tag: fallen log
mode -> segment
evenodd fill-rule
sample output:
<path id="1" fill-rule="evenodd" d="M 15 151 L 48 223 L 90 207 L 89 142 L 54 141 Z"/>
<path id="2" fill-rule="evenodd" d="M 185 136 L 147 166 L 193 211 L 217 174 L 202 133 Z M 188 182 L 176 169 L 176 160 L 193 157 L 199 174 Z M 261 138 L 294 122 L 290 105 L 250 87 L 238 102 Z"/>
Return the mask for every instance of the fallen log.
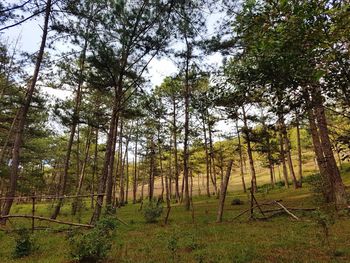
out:
<path id="1" fill-rule="evenodd" d="M 276 209 L 272 209 L 262 210 L 262 214 L 264 213 L 277 212 L 284 211 L 295 219 L 297 220 L 301 220 L 299 218 L 289 211 L 314 211 L 317 209 L 315 208 L 288 208 L 283 205 L 280 202 L 283 200 L 275 200 L 267 203 L 263 203 L 259 205 L 255 205 L 252 207 L 253 209 L 259 206 L 266 206 L 273 205 L 277 205 L 281 208 Z M 249 208 L 243 211 L 232 219 L 233 220 L 243 215 L 251 210 L 251 208 Z M 266 218 L 270 218 L 272 216 L 270 216 Z"/>
<path id="2" fill-rule="evenodd" d="M 236 216 L 231 220 L 233 220 L 241 216 L 250 211 L 251 211 L 252 207 L 253 209 L 257 207 L 258 207 L 258 205 L 254 205 L 254 206 L 247 209 L 242 212 Z M 273 205 L 275 201 L 271 201 L 273 202 L 259 204 L 259 206 L 264 206 Z"/>
<path id="3" fill-rule="evenodd" d="M 273 201 L 279 206 L 287 213 L 293 218 L 297 220 L 300 220 L 297 216 L 292 213 L 283 205 L 277 201 Z"/>
<path id="4" fill-rule="evenodd" d="M 75 226 L 90 228 L 93 228 L 94 226 L 95 225 L 76 223 L 63 221 L 55 219 L 48 218 L 39 216 L 25 215 L 6 215 L 4 216 L 0 216 L 0 219 L 15 218 L 23 218 L 36 219 L 42 221 L 54 222 L 55 223 L 68 225 Z"/>
<path id="5" fill-rule="evenodd" d="M 288 210 L 295 211 L 314 211 L 317 209 L 315 208 L 292 208 L 288 207 Z M 276 209 L 271 209 L 263 210 L 264 213 L 277 212 L 283 210 L 283 208 L 278 208 Z"/>

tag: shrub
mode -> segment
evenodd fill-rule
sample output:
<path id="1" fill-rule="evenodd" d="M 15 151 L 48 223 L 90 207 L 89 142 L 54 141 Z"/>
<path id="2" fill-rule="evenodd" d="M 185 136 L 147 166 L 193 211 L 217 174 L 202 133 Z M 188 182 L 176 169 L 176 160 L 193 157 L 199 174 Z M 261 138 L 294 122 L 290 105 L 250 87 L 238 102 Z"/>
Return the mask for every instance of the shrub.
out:
<path id="1" fill-rule="evenodd" d="M 106 217 L 99 220 L 95 227 L 87 232 L 74 232 L 69 236 L 69 240 L 72 248 L 71 253 L 73 259 L 82 262 L 97 262 L 101 261 L 106 258 L 108 253 L 110 250 L 112 245 L 112 241 L 115 231 L 117 225 L 115 219 L 111 217 Z"/>
<path id="2" fill-rule="evenodd" d="M 176 262 L 177 253 L 179 246 L 178 242 L 179 240 L 178 236 L 175 234 L 176 235 L 171 235 L 168 240 L 167 244 L 167 248 L 170 252 L 172 257 L 173 262 Z"/>
<path id="3" fill-rule="evenodd" d="M 314 202 L 317 204 L 321 204 L 327 202 L 328 202 L 328 195 L 329 195 L 328 191 L 330 188 L 327 182 L 323 179 L 319 173 L 317 173 L 307 177 L 306 182 L 311 185 L 311 190 L 313 194 L 314 198 Z"/>
<path id="4" fill-rule="evenodd" d="M 147 223 L 156 223 L 161 215 L 163 211 L 163 206 L 158 202 L 150 201 L 152 202 L 147 203 L 143 210 L 143 214 L 145 219 Z"/>
<path id="5" fill-rule="evenodd" d="M 312 215 L 317 225 L 321 228 L 323 235 L 323 241 L 326 241 L 326 243 L 329 247 L 330 245 L 330 232 L 331 226 L 335 223 L 334 214 L 330 211 L 322 211 L 319 209 L 318 209 L 312 213 Z"/>
<path id="6" fill-rule="evenodd" d="M 16 258 L 21 258 L 30 255 L 34 250 L 34 242 L 32 238 L 28 229 L 22 228 L 18 230 L 18 235 L 16 238 L 16 244 L 15 248 L 13 252 L 13 257 Z"/>
<path id="7" fill-rule="evenodd" d="M 234 198 L 231 202 L 231 205 L 243 205 L 244 202 L 238 198 Z"/>
<path id="8" fill-rule="evenodd" d="M 279 181 L 275 183 L 275 187 L 284 187 L 285 186 L 285 182 L 283 181 Z"/>

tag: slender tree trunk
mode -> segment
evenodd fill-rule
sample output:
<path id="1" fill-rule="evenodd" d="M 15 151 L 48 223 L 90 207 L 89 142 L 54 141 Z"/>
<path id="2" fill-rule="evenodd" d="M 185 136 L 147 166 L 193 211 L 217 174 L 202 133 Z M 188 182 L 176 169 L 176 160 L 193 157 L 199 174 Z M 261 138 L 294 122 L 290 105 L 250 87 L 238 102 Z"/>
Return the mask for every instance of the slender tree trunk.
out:
<path id="1" fill-rule="evenodd" d="M 244 193 L 246 193 L 246 187 L 244 175 L 243 165 L 242 148 L 240 134 L 238 126 L 238 121 L 236 121 L 236 129 L 238 141 L 239 158 L 240 162 L 240 172 L 242 183 L 242 185 Z"/>
<path id="2" fill-rule="evenodd" d="M 87 160 L 89 156 L 90 147 L 91 137 L 92 129 L 93 128 L 89 127 L 86 141 L 85 150 L 85 154 L 83 164 L 80 173 L 78 185 L 76 193 L 79 195 L 81 191 L 82 186 L 85 174 L 86 167 L 87 163 Z"/>
<path id="3" fill-rule="evenodd" d="M 246 114 L 244 106 L 242 106 L 243 118 L 244 126 L 244 130 L 247 147 L 247 151 L 250 167 L 251 179 L 252 185 L 251 183 L 252 188 L 252 192 L 255 193 L 257 189 L 256 175 L 254 163 L 254 159 L 253 158 L 251 145 L 249 128 L 248 127 Z"/>
<path id="4" fill-rule="evenodd" d="M 210 171 L 211 178 L 214 188 L 215 196 L 219 195 L 218 194 L 217 183 L 216 176 L 216 172 L 215 159 L 213 143 L 212 136 L 212 131 L 211 126 L 212 125 L 208 124 L 209 143 L 209 147 L 210 151 L 209 156 L 210 160 L 210 164 L 211 172 Z M 210 120 L 208 120 L 208 123 L 210 123 Z M 209 117 L 209 114 L 208 115 Z"/>
<path id="5" fill-rule="evenodd" d="M 232 168 L 233 160 L 230 160 L 228 166 L 224 179 L 221 183 L 220 192 L 219 202 L 219 206 L 218 211 L 217 218 L 216 222 L 222 222 L 222 218 L 223 214 L 224 206 L 226 195 L 227 189 L 229 182 L 229 180 L 231 173 Z"/>
<path id="6" fill-rule="evenodd" d="M 136 202 L 137 187 L 138 183 L 137 170 L 137 164 L 138 146 L 138 132 L 139 134 L 138 125 L 138 120 L 136 123 L 136 137 L 135 142 L 134 159 L 134 169 L 133 186 L 133 204 L 137 203 Z"/>
<path id="7" fill-rule="evenodd" d="M 127 149 L 126 151 L 126 155 L 125 160 L 126 170 L 125 168 L 126 174 L 126 189 L 125 200 L 125 204 L 128 204 L 129 190 L 129 162 L 128 158 L 129 160 L 129 154 Z M 128 149 L 128 148 L 129 147 L 125 148 Z"/>
<path id="8" fill-rule="evenodd" d="M 285 159 L 285 153 L 283 139 L 283 135 L 280 131 L 279 133 L 280 145 L 280 161 L 282 165 L 283 175 L 284 180 L 286 189 L 287 188 L 289 188 L 288 175 Z"/>
<path id="9" fill-rule="evenodd" d="M 269 164 L 270 178 L 270 180 L 272 188 L 274 188 L 275 184 L 274 176 L 273 165 L 271 149 L 270 139 L 268 136 L 267 141 L 267 146 L 268 156 L 267 156 Z"/>
<path id="10" fill-rule="evenodd" d="M 106 184 L 110 162 L 110 158 L 113 153 L 112 145 L 114 141 L 115 136 L 114 135 L 115 128 L 117 124 L 117 114 L 119 106 L 119 97 L 117 92 L 116 91 L 114 98 L 113 108 L 109 130 L 107 138 L 106 149 L 103 168 L 101 176 L 99 181 L 98 190 L 97 205 L 96 203 L 95 209 L 90 222 L 93 224 L 99 219 L 101 212 L 103 203 L 105 188 L 106 190 Z"/>
<path id="11" fill-rule="evenodd" d="M 145 177 L 143 173 L 142 178 L 141 192 L 140 201 L 143 202 L 144 196 L 144 191 L 145 181 Z"/>
<path id="12" fill-rule="evenodd" d="M 78 188 L 80 173 L 80 128 L 79 121 L 78 121 L 76 129 L 76 138 L 77 136 L 76 143 L 76 175 L 76 185 Z"/>
<path id="13" fill-rule="evenodd" d="M 162 201 L 163 199 L 164 201 L 164 178 L 163 163 L 162 158 L 163 158 L 161 146 L 160 131 L 160 122 L 159 120 L 157 133 L 158 145 L 159 163 L 160 166 L 161 182 L 162 189 L 160 197 Z"/>
<path id="14" fill-rule="evenodd" d="M 149 199 L 150 203 L 153 199 L 154 193 L 154 182 L 156 166 L 155 159 L 155 145 L 152 138 L 150 140 L 150 163 L 149 180 L 149 189 L 148 193 L 149 195 Z"/>
<path id="15" fill-rule="evenodd" d="M 203 124 L 204 142 L 205 151 L 206 165 L 206 186 L 207 196 L 210 197 L 210 180 L 209 182 L 210 174 L 210 162 L 209 157 L 208 142 L 206 128 L 205 118 L 204 114 L 202 114 Z"/>
<path id="16" fill-rule="evenodd" d="M 62 186 L 60 183 L 59 190 L 59 194 L 62 198 L 59 198 L 58 202 L 52 215 L 51 214 L 51 219 L 56 219 L 58 215 L 63 204 L 63 196 L 65 195 L 68 176 L 68 172 L 70 164 L 71 153 L 75 134 L 77 126 L 79 122 L 79 113 L 81 101 L 82 94 L 83 76 L 85 68 L 86 52 L 87 52 L 88 42 L 87 37 L 85 37 L 83 49 L 81 53 L 81 60 L 80 64 L 78 84 L 75 96 L 75 104 L 73 114 L 72 124 L 71 126 L 69 139 L 67 147 L 62 180 Z M 86 30 L 86 35 L 89 30 L 89 24 Z M 76 166 L 79 167 L 79 159 Z M 89 23 L 90 25 L 90 20 Z"/>
<path id="17" fill-rule="evenodd" d="M 119 197 L 119 205 L 124 205 L 124 198 L 125 200 L 124 191 L 124 169 L 123 160 L 125 155 L 123 155 L 123 149 L 122 151 L 123 143 L 122 139 L 123 137 L 123 123 L 122 121 L 120 125 L 119 150 L 120 150 L 118 155 L 119 163 L 118 169 L 119 171 L 119 184 L 120 188 Z M 125 151 L 126 153 L 126 150 Z"/>
<path id="18" fill-rule="evenodd" d="M 85 175 L 85 173 L 87 162 L 89 155 L 90 146 L 92 129 L 90 126 L 88 129 L 87 139 L 86 137 L 85 154 L 83 164 L 81 169 L 79 178 L 78 185 L 76 191 L 77 198 L 76 198 L 74 202 L 72 214 L 75 215 L 78 207 L 77 205 L 78 205 L 79 198 L 78 196 L 80 195 L 83 182 Z"/>
<path id="19" fill-rule="evenodd" d="M 303 176 L 302 167 L 302 155 L 301 140 L 300 131 L 299 116 L 300 115 L 296 114 L 296 121 L 297 139 L 298 157 L 298 170 L 299 184 L 301 188 L 302 186 L 302 180 Z"/>
<path id="20" fill-rule="evenodd" d="M 131 135 L 133 132 L 133 124 L 131 124 L 131 127 L 129 131 L 129 134 L 126 139 L 125 145 L 125 149 L 124 154 L 122 159 L 120 175 L 120 184 L 121 182 L 120 191 L 120 204 L 123 205 L 127 202 L 126 197 L 127 195 L 124 193 L 128 192 L 128 186 L 129 182 L 128 175 L 128 153 L 129 143 L 131 139 Z M 126 181 L 126 191 L 124 191 L 125 182 L 124 184 L 125 179 Z M 126 166 L 126 170 L 125 168 Z"/>
<path id="21" fill-rule="evenodd" d="M 107 210 L 111 210 L 113 205 L 113 191 L 115 182 L 114 171 L 115 156 L 116 148 L 118 133 L 119 115 L 120 114 L 116 114 L 114 124 L 114 128 L 112 134 L 111 147 L 111 151 L 109 157 L 109 162 L 107 171 L 106 186 L 106 208 Z M 120 133 L 120 136 L 122 136 L 122 133 Z"/>
<path id="22" fill-rule="evenodd" d="M 171 197 L 170 186 L 169 188 L 171 181 L 170 182 L 170 177 L 172 174 L 171 170 L 172 168 L 171 160 L 172 158 L 170 155 L 169 169 L 169 173 L 166 173 L 165 178 L 165 184 L 166 196 L 166 200 L 167 210 L 166 215 L 164 220 L 164 224 L 167 224 L 168 222 L 169 217 L 171 209 L 171 202 L 170 204 Z M 170 144 L 171 146 L 171 141 Z M 169 182 L 168 180 L 169 178 Z"/>
<path id="23" fill-rule="evenodd" d="M 97 174 L 98 168 L 98 134 L 99 130 L 100 129 L 96 128 L 95 135 L 95 146 L 94 153 L 93 170 L 91 184 L 91 208 L 94 209 L 94 196 L 93 196 L 95 192 L 95 178 Z"/>
<path id="24" fill-rule="evenodd" d="M 285 151 L 287 159 L 288 167 L 289 167 L 290 175 L 292 176 L 293 184 L 294 188 L 297 189 L 298 187 L 298 183 L 297 179 L 295 175 L 293 164 L 291 156 L 291 151 L 290 142 L 288 138 L 287 130 L 284 122 L 282 118 L 282 129 L 283 139 L 285 147 Z"/>
<path id="25" fill-rule="evenodd" d="M 316 118 L 314 112 L 312 108 L 311 108 L 309 109 L 308 110 L 308 116 L 310 127 L 311 134 L 318 167 L 319 167 L 320 174 L 323 180 L 326 185 L 323 190 L 324 191 L 323 193 L 326 199 L 326 202 L 331 202 L 333 198 L 332 197 L 331 183 L 329 179 L 327 168 L 327 164 L 326 164 L 322 148 L 318 130 L 316 123 Z"/>
<path id="26" fill-rule="evenodd" d="M 10 129 L 3 145 L 1 150 L 0 157 L 0 164 L 2 164 L 7 154 L 6 155 L 8 145 L 10 141 L 11 135 L 13 134 L 14 128 L 17 126 L 16 121 L 18 121 L 18 117 L 19 117 L 20 110 L 17 110 L 15 117 L 12 122 Z M 0 180 L 2 179 L 1 177 Z"/>
<path id="27" fill-rule="evenodd" d="M 10 174 L 9 190 L 7 192 L 5 197 L 8 198 L 5 202 L 2 210 L 0 215 L 4 216 L 8 215 L 12 205 L 13 201 L 13 196 L 15 196 L 17 185 L 18 170 L 20 161 L 20 150 L 22 142 L 23 133 L 26 120 L 33 94 L 34 93 L 42 61 L 47 38 L 49 20 L 51 12 L 51 0 L 48 0 L 46 4 L 44 23 L 43 30 L 43 34 L 41 39 L 41 43 L 37 57 L 35 68 L 31 82 L 26 95 L 24 104 L 21 108 L 18 117 L 18 123 L 17 128 L 15 131 L 14 142 L 12 154 L 12 158 Z M 1 222 L 5 223 L 6 219 L 0 221 Z"/>
<path id="28" fill-rule="evenodd" d="M 174 174 L 174 169 L 172 161 L 173 161 L 173 155 L 172 157 L 173 152 L 171 151 L 169 151 L 169 172 L 168 177 L 169 197 L 171 201 L 172 195 L 172 177 Z M 173 145 L 172 142 L 172 138 L 170 135 L 169 140 L 170 140 L 169 145 Z"/>
<path id="29" fill-rule="evenodd" d="M 189 63 L 191 55 L 189 44 L 187 37 L 187 32 L 185 32 L 184 36 L 186 44 L 186 57 L 185 80 L 185 94 L 184 92 L 185 100 L 185 110 L 184 108 L 185 113 L 184 134 L 184 153 L 183 157 L 184 163 L 184 170 L 183 174 L 184 178 L 185 202 L 185 208 L 186 210 L 190 210 L 190 206 L 189 185 L 189 148 L 188 144 L 189 138 L 189 113 L 191 90 L 190 92 L 189 73 Z"/>
<path id="30" fill-rule="evenodd" d="M 174 132 L 173 130 L 174 146 L 174 154 L 175 178 L 175 196 L 178 203 L 180 201 L 179 186 L 179 168 L 178 159 L 177 140 L 177 129 L 176 120 L 177 116 L 176 111 L 176 102 L 174 98 L 173 101 L 173 126 Z"/>
<path id="31" fill-rule="evenodd" d="M 331 182 L 332 192 L 332 197 L 337 207 L 345 206 L 348 204 L 346 191 L 338 168 L 335 160 L 333 152 L 331 143 L 329 138 L 329 134 L 325 111 L 323 104 L 323 99 L 319 87 L 316 87 L 315 92 L 312 93 L 313 99 L 315 106 L 315 115 L 317 120 L 319 132 L 319 136 L 321 141 L 321 144 L 327 166 L 327 170 L 329 175 L 329 181 Z"/>

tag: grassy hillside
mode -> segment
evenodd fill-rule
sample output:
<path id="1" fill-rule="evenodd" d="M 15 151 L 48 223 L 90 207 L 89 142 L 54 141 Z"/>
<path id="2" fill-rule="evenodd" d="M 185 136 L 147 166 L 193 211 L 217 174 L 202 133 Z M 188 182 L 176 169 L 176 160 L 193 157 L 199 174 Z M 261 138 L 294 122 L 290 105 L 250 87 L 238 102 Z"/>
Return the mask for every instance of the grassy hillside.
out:
<path id="1" fill-rule="evenodd" d="M 350 214 L 344 213 L 336 217 L 334 224 L 329 224 L 329 237 L 327 241 L 322 223 L 323 213 L 317 215 L 313 212 L 294 212 L 301 220 L 297 221 L 285 214 L 273 217 L 266 221 L 258 220 L 248 220 L 248 213 L 232 221 L 232 218 L 249 207 L 247 196 L 238 190 L 229 192 L 226 201 L 223 223 L 215 223 L 218 199 L 199 196 L 194 197 L 194 207 L 195 223 L 192 222 L 191 212 L 186 212 L 181 205 L 174 204 L 171 212 L 169 225 L 164 225 L 162 220 L 155 224 L 146 224 L 142 214 L 139 210 L 140 204 L 125 206 L 117 211 L 117 216 L 128 224 L 119 224 L 108 262 L 350 262 Z M 67 240 L 67 226 L 60 226 L 50 223 L 51 229 L 36 231 L 34 235 L 35 241 L 38 247 L 34 254 L 21 260 L 12 258 L 12 252 L 15 245 L 15 233 L 5 231 L 22 226 L 30 227 L 30 220 L 12 220 L 0 233 L 0 262 L 71 262 L 70 253 L 70 246 Z M 261 189 L 256 196 L 259 202 L 282 199 L 284 204 L 289 207 L 315 207 L 319 204 L 309 184 L 304 184 L 303 188 L 299 190 L 279 188 L 272 190 Z M 73 218 L 70 214 L 70 204 L 66 204 L 60 217 L 61 220 L 88 222 L 91 213 L 90 209 L 85 207 L 80 215 Z M 12 213 L 20 214 L 29 213 L 31 208 L 29 204 L 18 204 L 13 209 Z M 51 208 L 50 204 L 39 204 L 37 214 L 47 216 Z M 343 177 L 346 185 L 350 187 L 350 164 L 343 169 Z M 231 202 L 235 197 L 243 201 L 243 205 L 231 206 Z M 49 223 L 37 222 L 35 226 L 44 227 Z"/>

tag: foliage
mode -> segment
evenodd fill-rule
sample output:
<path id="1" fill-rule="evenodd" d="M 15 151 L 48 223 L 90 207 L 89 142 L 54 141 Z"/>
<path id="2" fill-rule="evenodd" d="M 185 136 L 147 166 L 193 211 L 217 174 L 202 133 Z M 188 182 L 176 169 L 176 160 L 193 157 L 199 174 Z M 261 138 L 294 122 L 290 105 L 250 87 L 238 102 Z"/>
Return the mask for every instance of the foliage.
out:
<path id="1" fill-rule="evenodd" d="M 234 198 L 231 202 L 231 205 L 243 205 L 244 203 L 242 200 L 238 198 Z"/>
<path id="2" fill-rule="evenodd" d="M 334 226 L 335 220 L 334 215 L 335 217 L 334 211 L 323 211 L 319 209 L 317 209 L 317 210 L 313 212 L 313 217 L 316 223 L 321 229 L 322 235 L 321 237 L 324 242 L 330 247 L 330 229 L 333 224 Z"/>
<path id="3" fill-rule="evenodd" d="M 179 239 L 177 235 L 176 236 L 176 232 L 175 234 L 171 235 L 169 239 L 168 240 L 167 244 L 167 248 L 170 252 L 171 253 L 173 262 L 176 262 L 177 252 L 179 248 L 179 244 L 178 243 Z"/>
<path id="4" fill-rule="evenodd" d="M 326 201 L 327 195 L 328 184 L 327 183 L 321 176 L 319 173 L 314 173 L 316 174 L 311 175 L 304 179 L 305 182 L 310 184 L 311 186 L 311 191 L 313 192 L 314 196 L 314 202 L 319 203 L 323 203 Z"/>
<path id="5" fill-rule="evenodd" d="M 71 247 L 71 255 L 73 259 L 82 262 L 98 262 L 106 258 L 111 248 L 113 239 L 115 232 L 117 226 L 116 219 L 112 217 L 104 217 L 97 222 L 96 226 L 92 229 L 86 232 L 82 232 L 80 231 L 70 234 L 69 239 Z"/>
<path id="6" fill-rule="evenodd" d="M 156 223 L 161 215 L 162 215 L 163 209 L 163 207 L 161 203 L 159 202 L 151 201 L 146 204 L 143 209 L 143 214 L 146 222 L 149 223 Z"/>
<path id="7" fill-rule="evenodd" d="M 31 235 L 29 230 L 25 228 L 18 229 L 15 248 L 13 252 L 13 257 L 16 258 L 20 258 L 25 257 L 29 255 L 35 250 L 35 246 L 34 241 Z"/>

